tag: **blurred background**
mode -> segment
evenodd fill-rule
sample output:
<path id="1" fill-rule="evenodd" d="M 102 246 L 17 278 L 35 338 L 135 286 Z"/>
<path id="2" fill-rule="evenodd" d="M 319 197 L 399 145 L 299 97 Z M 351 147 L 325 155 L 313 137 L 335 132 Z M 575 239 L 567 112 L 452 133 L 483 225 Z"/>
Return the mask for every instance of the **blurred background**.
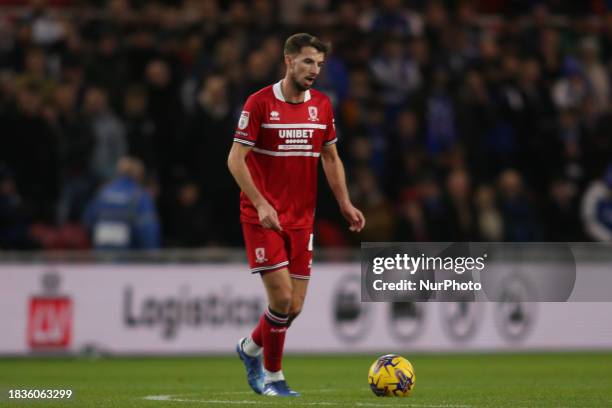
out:
<path id="1" fill-rule="evenodd" d="M 612 1 L 573 1 L 487 0 L 461 1 L 137 0 L 0 0 L 0 315 L 4 335 L 0 340 L 0 356 L 41 352 L 154 354 L 161 353 L 230 353 L 236 340 L 250 331 L 267 302 L 256 277 L 248 277 L 239 219 L 239 192 L 225 165 L 241 107 L 248 95 L 283 77 L 283 39 L 296 32 L 309 32 L 334 45 L 315 87 L 331 97 L 335 111 L 340 152 L 347 170 L 351 197 L 368 219 L 364 232 L 350 235 L 322 176 L 315 228 L 315 261 L 310 300 L 289 333 L 288 351 L 316 352 L 612 349 L 611 303 L 530 303 L 530 274 L 539 264 L 510 265 L 504 303 L 360 303 L 359 242 L 364 241 L 612 241 Z M 581 272 L 610 276 L 611 248 L 590 243 L 580 247 Z"/>
<path id="2" fill-rule="evenodd" d="M 319 247 L 354 248 L 361 241 L 611 241 L 612 237 L 612 167 L 605 172 L 612 157 L 610 86 L 612 63 L 612 3 L 608 1 L 410 1 L 168 0 L 164 1 L 118 0 L 0 0 L 0 248 L 10 250 L 54 249 L 242 247 L 242 238 L 238 218 L 238 190 L 224 164 L 240 109 L 248 95 L 283 76 L 282 51 L 284 38 L 295 32 L 309 32 L 333 44 L 333 50 L 315 86 L 333 99 L 341 149 L 355 205 L 363 209 L 369 224 L 361 235 L 350 235 L 321 177 L 315 236 Z M 99 221 L 132 223 L 131 239 L 121 230 L 99 228 Z M 138 159 L 119 165 L 124 155 Z"/>

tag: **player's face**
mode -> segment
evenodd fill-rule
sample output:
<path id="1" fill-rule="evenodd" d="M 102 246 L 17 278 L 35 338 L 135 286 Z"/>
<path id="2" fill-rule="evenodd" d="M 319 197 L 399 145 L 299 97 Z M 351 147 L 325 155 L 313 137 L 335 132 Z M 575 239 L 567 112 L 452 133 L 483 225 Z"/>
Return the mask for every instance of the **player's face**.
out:
<path id="1" fill-rule="evenodd" d="M 299 90 L 303 92 L 309 89 L 313 85 L 315 80 L 319 74 L 323 65 L 325 57 L 324 53 L 317 50 L 313 47 L 302 47 L 302 48 L 299 54 L 285 56 L 289 73 L 294 86 Z"/>

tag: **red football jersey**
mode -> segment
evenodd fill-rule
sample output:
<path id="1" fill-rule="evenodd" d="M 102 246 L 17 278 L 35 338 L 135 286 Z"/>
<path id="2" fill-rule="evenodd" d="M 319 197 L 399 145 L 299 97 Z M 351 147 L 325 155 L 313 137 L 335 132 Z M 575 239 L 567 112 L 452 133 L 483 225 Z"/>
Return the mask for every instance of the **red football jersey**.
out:
<path id="1" fill-rule="evenodd" d="M 316 200 L 318 159 L 323 145 L 331 145 L 337 141 L 331 104 L 327 95 L 315 90 L 306 90 L 303 103 L 289 103 L 283 98 L 280 81 L 249 96 L 242 111 L 234 137 L 235 142 L 254 147 L 245 160 L 257 188 L 266 199 L 276 209 L 282 228 L 310 228 L 313 223 Z M 241 191 L 240 202 L 242 222 L 259 223 L 258 213 L 246 195 Z"/>

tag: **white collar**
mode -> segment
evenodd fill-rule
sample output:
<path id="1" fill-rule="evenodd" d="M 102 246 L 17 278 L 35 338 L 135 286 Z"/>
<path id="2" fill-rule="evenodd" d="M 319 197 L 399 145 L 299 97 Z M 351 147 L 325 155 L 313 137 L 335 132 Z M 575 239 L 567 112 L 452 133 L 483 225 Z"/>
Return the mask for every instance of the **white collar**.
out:
<path id="1" fill-rule="evenodd" d="M 283 102 L 287 102 L 286 101 L 282 93 L 281 86 L 281 84 L 282 80 L 273 85 L 273 92 L 275 97 L 279 100 Z M 302 102 L 307 102 L 311 99 L 311 95 L 310 90 L 306 90 L 304 94 L 304 101 Z"/>

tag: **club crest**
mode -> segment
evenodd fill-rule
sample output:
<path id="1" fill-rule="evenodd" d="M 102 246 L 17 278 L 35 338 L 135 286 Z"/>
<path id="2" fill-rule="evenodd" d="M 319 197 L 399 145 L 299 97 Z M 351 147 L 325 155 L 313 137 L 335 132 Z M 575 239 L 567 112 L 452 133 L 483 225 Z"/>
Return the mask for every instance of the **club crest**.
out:
<path id="1" fill-rule="evenodd" d="M 265 255 L 265 248 L 261 247 L 257 248 L 255 250 L 256 263 L 260 264 L 266 262 L 267 260 L 266 256 Z"/>
<path id="2" fill-rule="evenodd" d="M 314 122 L 319 121 L 318 116 L 318 110 L 316 106 L 310 106 L 308 107 L 309 119 L 307 120 Z"/>

